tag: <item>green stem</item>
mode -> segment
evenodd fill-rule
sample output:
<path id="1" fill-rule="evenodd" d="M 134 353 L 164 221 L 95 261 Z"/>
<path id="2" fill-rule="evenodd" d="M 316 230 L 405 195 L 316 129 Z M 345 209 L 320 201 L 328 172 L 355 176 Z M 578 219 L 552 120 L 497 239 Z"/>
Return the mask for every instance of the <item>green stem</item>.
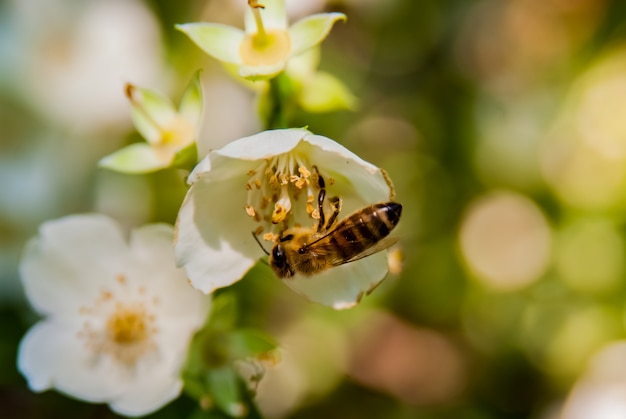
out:
<path id="1" fill-rule="evenodd" d="M 288 128 L 288 121 L 287 114 L 290 108 L 291 98 L 290 89 L 291 91 L 290 81 L 284 73 L 281 73 L 269 81 L 270 85 L 268 110 L 266 117 L 266 129 Z"/>

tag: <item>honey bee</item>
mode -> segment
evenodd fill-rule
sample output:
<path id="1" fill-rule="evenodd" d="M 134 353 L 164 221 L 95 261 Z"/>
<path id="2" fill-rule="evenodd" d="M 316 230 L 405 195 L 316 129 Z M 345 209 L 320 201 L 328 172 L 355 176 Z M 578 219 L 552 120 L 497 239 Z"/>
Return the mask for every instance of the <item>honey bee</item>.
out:
<path id="1" fill-rule="evenodd" d="M 360 209 L 338 222 L 337 218 L 341 209 L 341 200 L 337 197 L 330 198 L 329 201 L 332 212 L 327 220 L 323 208 L 326 192 L 324 180 L 318 173 L 318 183 L 320 191 L 318 196 L 319 222 L 313 227 L 295 227 L 287 229 L 280 234 L 270 252 L 265 251 L 269 256 L 269 265 L 279 278 L 288 278 L 298 274 L 312 276 L 333 267 L 356 261 L 390 247 L 398 240 L 389 236 L 399 221 L 403 206 L 395 201 L 373 204 Z"/>

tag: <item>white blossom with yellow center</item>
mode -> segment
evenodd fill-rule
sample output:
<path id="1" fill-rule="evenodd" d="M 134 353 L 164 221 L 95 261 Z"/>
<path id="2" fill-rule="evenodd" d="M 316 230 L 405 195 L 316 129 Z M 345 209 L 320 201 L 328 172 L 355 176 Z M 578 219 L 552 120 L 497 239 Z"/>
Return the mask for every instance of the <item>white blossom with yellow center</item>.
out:
<path id="1" fill-rule="evenodd" d="M 238 65 L 240 76 L 250 79 L 260 79 L 271 78 L 282 71 L 290 58 L 301 53 L 318 44 L 326 38 L 336 20 L 345 20 L 346 16 L 341 13 L 322 13 L 309 16 L 300 20 L 291 26 L 288 26 L 284 0 L 268 0 L 264 1 L 248 0 L 249 7 L 245 17 L 245 31 L 226 25 L 214 23 L 193 23 L 177 25 L 177 28 L 185 33 L 201 48 L 208 54 L 225 63 Z"/>
<path id="2" fill-rule="evenodd" d="M 265 254 L 252 235 L 257 234 L 266 251 L 270 249 L 281 232 L 292 226 L 313 227 L 319 219 L 317 200 L 319 192 L 318 173 L 324 178 L 328 197 L 339 196 L 342 201 L 340 219 L 369 204 L 388 201 L 391 193 L 389 183 L 381 169 L 367 162 L 329 138 L 313 134 L 303 129 L 282 129 L 265 131 L 255 135 L 237 140 L 220 149 L 212 151 L 198 165 L 188 178 L 191 187 L 179 212 L 175 248 L 177 262 L 184 267 L 193 286 L 206 293 L 238 281 Z M 351 307 L 376 286 L 387 274 L 387 264 L 385 251 L 353 262 L 333 268 L 312 277 L 296 276 L 283 281 L 290 287 L 310 300 L 337 308 Z"/>
<path id="3" fill-rule="evenodd" d="M 205 322 L 211 299 L 188 287 L 183 270 L 176 269 L 171 245 L 173 234 L 172 227 L 162 224 L 146 226 L 133 231 L 127 244 L 119 227 L 109 218 L 99 215 L 81 215 L 67 217 L 46 223 L 41 227 L 39 236 L 28 243 L 20 268 L 26 294 L 32 305 L 45 318 L 30 329 L 19 346 L 18 366 L 33 391 L 42 391 L 53 388 L 68 395 L 87 401 L 108 403 L 113 410 L 127 416 L 143 415 L 158 409 L 178 396 L 182 387 L 180 373 L 192 334 Z"/>

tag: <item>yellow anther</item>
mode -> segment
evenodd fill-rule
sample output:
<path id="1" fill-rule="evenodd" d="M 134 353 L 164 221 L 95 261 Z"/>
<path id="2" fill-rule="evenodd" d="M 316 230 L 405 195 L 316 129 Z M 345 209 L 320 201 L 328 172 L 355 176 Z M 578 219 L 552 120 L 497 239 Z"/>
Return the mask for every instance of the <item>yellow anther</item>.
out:
<path id="1" fill-rule="evenodd" d="M 309 181 L 307 178 L 303 177 L 301 177 L 295 182 L 295 186 L 299 189 L 303 189 L 304 187 L 308 185 Z"/>
<path id="2" fill-rule="evenodd" d="M 256 212 L 254 208 L 250 205 L 246 205 L 245 208 L 246 213 L 251 217 L 255 217 L 256 216 Z"/>
<path id="3" fill-rule="evenodd" d="M 267 241 L 271 241 L 274 242 L 278 240 L 278 235 L 273 233 L 268 232 L 263 235 L 263 239 Z"/>
<path id="4" fill-rule="evenodd" d="M 285 220 L 286 217 L 288 213 L 288 209 L 279 203 L 277 203 L 276 202 L 274 211 L 271 219 L 273 224 L 277 224 Z"/>
<path id="5" fill-rule="evenodd" d="M 310 175 L 311 177 L 311 172 L 305 167 L 304 166 L 300 166 L 298 169 L 299 172 L 303 177 L 308 178 Z"/>
<path id="6" fill-rule="evenodd" d="M 258 0 L 248 0 L 248 5 L 253 8 L 259 8 L 264 9 L 265 7 L 266 6 L 258 2 Z"/>

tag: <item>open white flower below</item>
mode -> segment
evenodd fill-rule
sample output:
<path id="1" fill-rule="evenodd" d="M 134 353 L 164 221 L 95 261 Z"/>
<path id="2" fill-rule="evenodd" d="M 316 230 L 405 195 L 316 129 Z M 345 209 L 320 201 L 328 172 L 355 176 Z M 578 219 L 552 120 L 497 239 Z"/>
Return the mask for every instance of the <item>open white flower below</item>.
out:
<path id="1" fill-rule="evenodd" d="M 267 131 L 237 140 L 218 150 L 211 151 L 198 165 L 189 177 L 190 189 L 178 215 L 175 248 L 177 262 L 184 267 L 193 286 L 206 293 L 238 281 L 264 254 L 252 234 L 260 238 L 267 252 L 286 228 L 297 226 L 311 227 L 317 223 L 320 216 L 317 206 L 319 191 L 316 170 L 325 180 L 327 197 L 340 196 L 342 203 L 340 219 L 365 206 L 375 203 L 389 201 L 392 194 L 390 182 L 382 170 L 367 162 L 332 140 L 303 129 L 284 129 Z M 348 308 L 359 302 L 360 298 L 374 288 L 387 274 L 386 252 L 381 252 L 362 259 L 329 269 L 313 276 L 296 275 L 283 279 L 287 285 L 310 300 L 337 308 Z"/>
<path id="2" fill-rule="evenodd" d="M 33 391 L 42 391 L 53 388 L 66 394 L 86 401 L 108 403 L 112 410 L 127 416 L 143 415 L 158 409 L 178 396 L 182 387 L 180 373 L 192 335 L 205 321 L 210 305 L 210 298 L 199 293 L 187 284 L 184 272 L 175 266 L 172 248 L 173 229 L 165 224 L 150 225 L 134 230 L 127 242 L 118 225 L 108 217 L 100 215 L 76 215 L 45 223 L 40 229 L 40 235 L 28 242 L 20 269 L 27 296 L 33 306 L 44 318 L 29 330 L 21 342 L 18 357 L 18 366 Z"/>

